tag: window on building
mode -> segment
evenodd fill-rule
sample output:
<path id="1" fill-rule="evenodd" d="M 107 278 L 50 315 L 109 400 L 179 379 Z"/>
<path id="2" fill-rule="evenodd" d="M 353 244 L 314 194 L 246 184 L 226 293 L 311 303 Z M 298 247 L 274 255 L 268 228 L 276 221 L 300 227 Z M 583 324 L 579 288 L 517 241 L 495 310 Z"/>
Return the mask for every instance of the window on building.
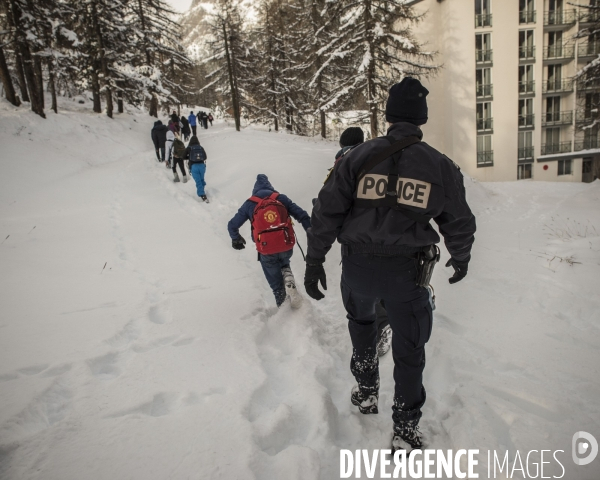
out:
<path id="1" fill-rule="evenodd" d="M 559 11 L 563 9 L 563 0 L 548 0 L 549 11 Z"/>
<path id="2" fill-rule="evenodd" d="M 560 106 L 561 96 L 555 96 L 551 97 L 546 97 L 546 105 L 545 122 L 558 122 L 560 119 L 560 113 L 561 111 Z"/>
<path id="3" fill-rule="evenodd" d="M 477 97 L 487 97 L 492 95 L 492 68 L 482 68 L 476 70 L 476 79 Z"/>
<path id="4" fill-rule="evenodd" d="M 590 128 L 586 128 L 584 131 L 583 149 L 594 149 L 599 148 L 600 143 L 599 138 L 600 125 L 595 125 Z"/>
<path id="5" fill-rule="evenodd" d="M 572 173 L 572 160 L 559 160 L 558 163 L 558 175 L 571 175 Z"/>
<path id="6" fill-rule="evenodd" d="M 527 179 L 531 179 L 532 177 L 532 164 L 530 163 L 528 164 L 524 164 L 518 165 L 518 180 Z"/>
<path id="7" fill-rule="evenodd" d="M 534 149 L 533 146 L 533 131 L 527 131 L 525 132 L 519 132 L 518 137 L 518 159 L 520 160 L 533 158 Z"/>
<path id="8" fill-rule="evenodd" d="M 475 0 L 475 14 L 478 15 L 487 15 L 491 14 L 491 0 Z"/>
<path id="9" fill-rule="evenodd" d="M 553 145 L 558 146 L 560 143 L 560 128 L 547 128 L 545 134 L 546 132 L 546 145 L 548 146 Z M 555 152 L 548 152 L 551 153 L 557 153 Z"/>
<path id="10" fill-rule="evenodd" d="M 534 50 L 534 30 L 520 30 L 519 33 L 519 57 L 523 59 L 535 57 Z"/>
<path id="11" fill-rule="evenodd" d="M 492 130 L 492 102 L 483 102 L 481 103 L 477 103 L 476 107 L 477 123 L 477 131 L 486 130 Z"/>
<path id="12" fill-rule="evenodd" d="M 524 65 L 519 67 L 519 93 L 523 94 L 530 93 L 534 93 L 535 88 L 534 87 L 533 74 L 534 76 L 534 65 Z"/>
<path id="13" fill-rule="evenodd" d="M 562 89 L 562 67 L 559 63 L 555 65 L 547 65 L 547 91 L 556 91 Z"/>
<path id="14" fill-rule="evenodd" d="M 519 100 L 519 127 L 532 127 L 534 123 L 534 114 L 533 99 L 529 98 Z"/>
<path id="15" fill-rule="evenodd" d="M 484 51 L 491 50 L 491 34 L 489 33 L 484 33 L 482 34 L 476 34 L 476 50 Z"/>
<path id="16" fill-rule="evenodd" d="M 477 135 L 477 166 L 488 166 L 493 165 L 492 135 Z"/>

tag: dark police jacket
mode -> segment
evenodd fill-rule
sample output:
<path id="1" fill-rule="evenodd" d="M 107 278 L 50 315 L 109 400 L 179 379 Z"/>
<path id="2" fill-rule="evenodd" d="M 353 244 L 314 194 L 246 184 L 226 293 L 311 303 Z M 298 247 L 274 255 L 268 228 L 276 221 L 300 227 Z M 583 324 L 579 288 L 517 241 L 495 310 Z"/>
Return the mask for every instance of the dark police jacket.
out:
<path id="1" fill-rule="evenodd" d="M 454 162 L 424 142 L 411 145 L 402 154 L 396 168 L 398 175 L 398 208 L 377 206 L 386 195 L 388 175 L 394 167 L 394 159 L 399 159 L 400 151 L 377 165 L 358 182 L 359 173 L 366 162 L 375 155 L 389 148 L 391 143 L 410 136 L 423 137 L 422 131 L 412 123 L 398 122 L 388 128 L 388 138 L 377 138 L 356 147 L 337 163 L 320 192 L 312 212 L 311 227 L 308 231 L 308 255 L 314 259 L 323 259 L 336 239 L 351 252 L 361 253 L 394 254 L 409 253 L 440 241 L 439 236 L 430 224 L 421 223 L 403 213 L 407 210 L 434 220 L 444 238 L 447 249 L 453 258 L 460 261 L 468 258 L 474 241 L 475 219 L 466 201 L 462 174 Z"/>

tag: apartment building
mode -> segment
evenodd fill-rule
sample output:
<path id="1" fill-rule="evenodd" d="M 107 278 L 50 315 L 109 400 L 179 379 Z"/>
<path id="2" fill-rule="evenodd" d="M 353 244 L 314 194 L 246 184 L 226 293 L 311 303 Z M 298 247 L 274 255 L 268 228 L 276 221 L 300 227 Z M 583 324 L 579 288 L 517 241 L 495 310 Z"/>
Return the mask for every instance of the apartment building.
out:
<path id="1" fill-rule="evenodd" d="M 600 96 L 600 84 L 583 87 L 574 80 L 575 73 L 600 54 L 600 40 L 593 37 L 575 39 L 575 33 L 595 19 L 589 9 L 573 6 L 569 0 L 413 0 L 414 9 L 427 15 L 415 32 L 418 40 L 425 44 L 425 50 L 438 51 L 437 62 L 442 65 L 438 75 L 423 82 L 429 90 L 429 123 L 423 127 L 427 141 L 445 153 L 456 162 L 471 176 L 482 181 L 506 181 L 522 179 L 553 181 L 590 182 L 600 173 L 599 126 L 582 130 L 594 112 L 591 106 Z M 578 4 L 600 4 L 600 0 L 578 0 Z"/>

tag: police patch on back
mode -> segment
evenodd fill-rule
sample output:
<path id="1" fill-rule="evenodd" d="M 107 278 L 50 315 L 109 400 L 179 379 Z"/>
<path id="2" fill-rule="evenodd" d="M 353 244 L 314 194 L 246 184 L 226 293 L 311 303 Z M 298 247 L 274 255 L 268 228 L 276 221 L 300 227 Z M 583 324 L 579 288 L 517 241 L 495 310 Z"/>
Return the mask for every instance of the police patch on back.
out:
<path id="1" fill-rule="evenodd" d="M 398 198 L 397 203 L 424 209 L 428 208 L 428 202 L 431 190 L 431 183 L 415 179 L 399 177 L 397 187 Z M 363 200 L 380 200 L 385 199 L 388 188 L 388 176 L 377 174 L 367 174 L 359 182 L 357 194 L 357 198 Z"/>

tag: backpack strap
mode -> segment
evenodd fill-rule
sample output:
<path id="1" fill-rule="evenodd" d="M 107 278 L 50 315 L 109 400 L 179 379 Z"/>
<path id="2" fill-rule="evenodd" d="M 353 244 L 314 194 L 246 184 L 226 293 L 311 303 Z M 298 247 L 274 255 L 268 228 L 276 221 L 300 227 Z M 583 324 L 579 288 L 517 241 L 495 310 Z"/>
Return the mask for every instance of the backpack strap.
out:
<path id="1" fill-rule="evenodd" d="M 248 200 L 258 203 L 260 203 L 263 199 L 256 196 L 251 196 Z"/>
<path id="2" fill-rule="evenodd" d="M 359 172 L 357 179 L 358 183 L 364 176 L 376 166 L 384 161 L 395 153 L 421 141 L 417 136 L 409 136 L 397 142 L 393 143 L 390 147 L 371 158 L 364 164 Z M 391 142 L 390 137 L 386 135 L 385 139 Z"/>
<path id="3" fill-rule="evenodd" d="M 278 198 L 279 194 L 278 192 L 274 192 L 267 198 L 274 200 L 276 200 Z"/>

